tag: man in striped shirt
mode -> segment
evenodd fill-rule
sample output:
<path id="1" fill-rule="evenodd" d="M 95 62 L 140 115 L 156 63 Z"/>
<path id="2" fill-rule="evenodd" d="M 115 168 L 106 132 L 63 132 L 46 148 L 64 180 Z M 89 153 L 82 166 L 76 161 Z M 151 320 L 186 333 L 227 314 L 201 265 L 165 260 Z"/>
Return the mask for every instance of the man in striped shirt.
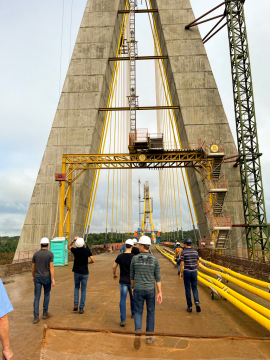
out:
<path id="1" fill-rule="evenodd" d="M 149 250 L 151 243 L 151 239 L 147 236 L 142 236 L 139 241 L 139 247 L 140 253 L 132 258 L 130 270 L 130 274 L 131 286 L 133 290 L 135 315 L 134 314 L 135 331 L 142 331 L 142 320 L 144 304 L 146 301 L 147 313 L 147 321 L 146 332 L 154 332 L 155 320 L 155 284 L 156 282 L 158 293 L 157 298 L 157 302 L 162 303 L 162 298 L 161 283 L 160 266 L 157 258 L 150 254 Z M 134 347 L 138 350 L 140 346 L 140 337 L 136 336 L 134 343 Z M 152 336 L 148 336 L 145 343 L 149 344 L 153 343 L 156 339 Z"/>
<path id="2" fill-rule="evenodd" d="M 187 304 L 187 311 L 192 313 L 191 287 L 193 294 L 194 302 L 196 306 L 196 311 L 201 313 L 197 284 L 197 268 L 199 265 L 199 257 L 198 252 L 191 247 L 193 241 L 189 238 L 184 238 L 185 249 L 181 255 L 181 259 L 180 278 L 182 279 L 184 273 L 184 281 L 185 289 Z"/>

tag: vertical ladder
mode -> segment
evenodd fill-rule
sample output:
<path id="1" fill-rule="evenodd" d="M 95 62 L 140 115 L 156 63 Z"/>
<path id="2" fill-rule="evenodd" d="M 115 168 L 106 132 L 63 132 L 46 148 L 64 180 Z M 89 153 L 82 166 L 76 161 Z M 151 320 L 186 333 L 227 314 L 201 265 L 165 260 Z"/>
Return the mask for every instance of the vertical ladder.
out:
<path id="1" fill-rule="evenodd" d="M 137 5 L 137 0 L 129 0 L 130 12 L 130 40 L 129 44 L 130 66 L 130 94 L 129 98 L 130 116 L 130 132 L 135 134 L 136 130 L 136 110 L 138 103 L 136 93 L 136 57 L 138 56 L 137 49 L 137 43 L 135 39 L 135 12 Z"/>

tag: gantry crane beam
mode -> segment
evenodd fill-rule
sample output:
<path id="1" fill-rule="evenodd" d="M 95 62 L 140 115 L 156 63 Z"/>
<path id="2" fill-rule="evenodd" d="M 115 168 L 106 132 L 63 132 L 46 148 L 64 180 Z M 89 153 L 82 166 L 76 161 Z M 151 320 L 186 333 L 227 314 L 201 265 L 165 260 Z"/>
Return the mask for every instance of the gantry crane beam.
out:
<path id="1" fill-rule="evenodd" d="M 178 151 L 166 151 L 162 153 L 147 153 L 127 154 L 100 154 L 66 155 L 63 156 L 63 162 L 67 166 L 72 165 L 76 167 L 76 170 L 101 169 L 119 169 L 142 168 L 156 169 L 178 167 L 205 167 L 207 162 L 209 159 L 204 152 L 197 150 L 192 151 L 184 150 Z"/>
<path id="2" fill-rule="evenodd" d="M 148 169 L 158 169 L 178 167 L 192 167 L 202 175 L 202 172 L 198 168 L 206 170 L 209 169 L 209 165 L 216 156 L 224 156 L 224 154 L 208 154 L 201 149 L 196 150 L 188 150 L 166 151 L 159 153 L 152 153 L 122 154 L 67 154 L 62 156 L 62 174 L 56 174 L 56 180 L 59 181 L 60 189 L 60 201 L 59 230 L 59 237 L 65 236 L 70 239 L 71 200 L 73 183 L 87 170 L 100 169 L 127 169 L 131 168 Z"/>

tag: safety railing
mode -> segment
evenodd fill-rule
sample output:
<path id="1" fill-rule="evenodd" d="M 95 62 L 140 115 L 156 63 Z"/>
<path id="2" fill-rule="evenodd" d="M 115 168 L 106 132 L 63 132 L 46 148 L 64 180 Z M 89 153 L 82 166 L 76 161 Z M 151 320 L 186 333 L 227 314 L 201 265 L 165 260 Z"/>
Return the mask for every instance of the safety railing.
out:
<path id="1" fill-rule="evenodd" d="M 208 219 L 210 223 L 210 225 L 212 229 L 216 227 L 231 227 L 231 218 L 226 216 L 223 216 L 215 217 L 211 214 L 210 210 L 210 206 L 208 203 L 204 203 L 203 205 L 204 209 L 204 212 Z"/>

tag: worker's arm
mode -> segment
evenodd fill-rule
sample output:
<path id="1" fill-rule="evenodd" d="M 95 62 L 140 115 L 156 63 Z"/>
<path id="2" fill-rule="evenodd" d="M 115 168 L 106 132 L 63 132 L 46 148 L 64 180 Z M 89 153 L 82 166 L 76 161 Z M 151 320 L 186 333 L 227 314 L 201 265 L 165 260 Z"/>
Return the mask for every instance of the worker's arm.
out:
<path id="1" fill-rule="evenodd" d="M 162 302 L 162 293 L 161 282 L 157 282 L 156 284 L 157 284 L 158 293 L 157 297 L 157 301 L 160 305 Z"/>
<path id="2" fill-rule="evenodd" d="M 134 295 L 134 281 L 135 273 L 134 260 L 134 256 L 131 261 L 130 270 L 130 275 L 131 285 L 132 291 L 132 295 Z"/>
<path id="3" fill-rule="evenodd" d="M 115 281 L 117 279 L 116 270 L 118 266 L 119 265 L 115 262 L 114 261 L 113 268 L 113 277 Z"/>
<path id="4" fill-rule="evenodd" d="M 12 359 L 13 355 L 13 353 L 11 349 L 10 348 L 9 333 L 9 329 L 8 316 L 6 315 L 0 318 L 0 339 L 2 344 L 2 348 L 4 357 L 4 359 L 8 360 Z"/>
<path id="5" fill-rule="evenodd" d="M 79 237 L 75 237 L 71 243 L 69 245 L 69 249 L 70 251 L 74 243 L 78 238 Z"/>
<path id="6" fill-rule="evenodd" d="M 184 266 L 184 262 L 182 259 L 180 267 L 180 277 L 182 280 L 183 276 Z"/>
<path id="7" fill-rule="evenodd" d="M 32 263 L 32 270 L 31 268 L 33 280 L 34 282 L 35 276 L 35 263 Z"/>
<path id="8" fill-rule="evenodd" d="M 94 263 L 95 261 L 95 260 L 94 256 L 90 256 L 91 263 Z"/>
<path id="9" fill-rule="evenodd" d="M 200 265 L 200 261 L 198 260 L 197 260 L 197 265 L 198 269 Z"/>
<path id="10" fill-rule="evenodd" d="M 162 296 L 161 281 L 160 266 L 158 260 L 156 260 L 156 264 L 154 274 L 157 286 L 158 293 L 157 298 L 157 302 L 160 304 L 162 301 Z"/>
<path id="11" fill-rule="evenodd" d="M 53 262 L 50 262 L 50 269 L 52 284 L 52 286 L 55 286 L 54 270 L 54 267 Z"/>

